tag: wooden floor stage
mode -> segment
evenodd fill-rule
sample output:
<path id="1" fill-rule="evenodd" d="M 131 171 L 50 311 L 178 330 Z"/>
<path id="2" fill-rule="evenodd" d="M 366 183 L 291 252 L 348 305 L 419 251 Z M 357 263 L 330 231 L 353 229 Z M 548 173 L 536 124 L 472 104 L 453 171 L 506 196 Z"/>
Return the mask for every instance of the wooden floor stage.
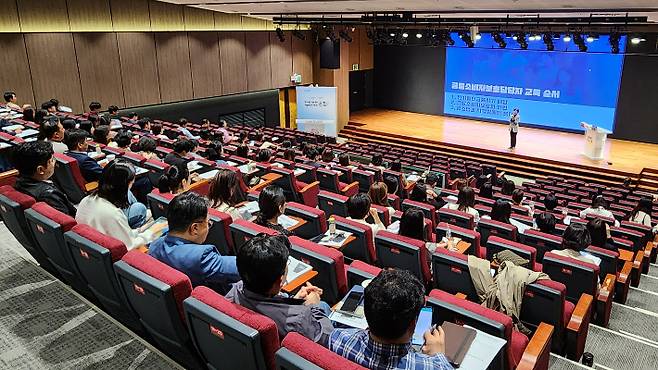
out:
<path id="1" fill-rule="evenodd" d="M 583 155 L 583 134 L 571 133 L 524 127 L 522 122 L 518 135 L 516 150 L 509 150 L 509 134 L 507 125 L 475 120 L 380 109 L 369 109 L 352 113 L 349 121 L 362 125 L 360 128 L 383 133 L 402 135 L 412 138 L 473 147 L 495 151 L 587 166 L 596 167 L 639 174 L 644 167 L 658 168 L 658 145 L 622 140 L 608 139 L 605 151 L 605 160 L 593 161 Z"/>

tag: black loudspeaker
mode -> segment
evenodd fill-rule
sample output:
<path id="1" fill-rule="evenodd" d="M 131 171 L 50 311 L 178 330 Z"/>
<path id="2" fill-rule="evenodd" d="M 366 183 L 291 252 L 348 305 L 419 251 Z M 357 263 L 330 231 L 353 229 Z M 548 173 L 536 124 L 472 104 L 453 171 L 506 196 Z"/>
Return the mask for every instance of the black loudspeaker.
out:
<path id="1" fill-rule="evenodd" d="M 329 69 L 340 69 L 340 40 L 336 40 L 334 43 L 331 39 L 325 39 L 320 41 L 320 68 Z"/>

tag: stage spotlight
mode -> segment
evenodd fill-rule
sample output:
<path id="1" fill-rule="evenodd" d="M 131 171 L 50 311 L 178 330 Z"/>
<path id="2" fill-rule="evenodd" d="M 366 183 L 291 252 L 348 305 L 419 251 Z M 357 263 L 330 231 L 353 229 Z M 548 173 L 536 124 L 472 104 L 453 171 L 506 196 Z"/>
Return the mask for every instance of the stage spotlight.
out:
<path id="1" fill-rule="evenodd" d="M 559 40 L 561 37 L 560 33 L 554 33 L 552 37 L 555 40 Z"/>
<path id="2" fill-rule="evenodd" d="M 459 37 L 460 37 L 467 47 L 472 48 L 474 47 L 474 43 L 469 34 L 465 31 L 461 31 L 460 33 L 459 31 Z"/>
<path id="3" fill-rule="evenodd" d="M 543 37 L 543 42 L 545 43 L 547 51 L 554 51 L 554 45 L 552 37 L 550 33 L 545 33 Z"/>
<path id="4" fill-rule="evenodd" d="M 403 38 L 408 38 L 409 34 L 407 32 L 403 32 L 402 35 Z"/>
<path id="5" fill-rule="evenodd" d="M 278 39 L 281 43 L 285 42 L 285 35 L 283 31 L 280 27 L 277 27 L 275 31 Z"/>
<path id="6" fill-rule="evenodd" d="M 516 34 L 516 40 L 519 45 L 521 49 L 525 50 L 529 47 L 528 46 L 525 33 L 521 32 L 521 33 Z"/>
<path id="7" fill-rule="evenodd" d="M 616 54 L 618 54 L 620 50 L 619 47 L 620 40 L 620 36 L 619 34 L 615 32 L 611 32 L 609 36 L 609 43 L 611 47 L 611 53 Z"/>
<path id="8" fill-rule="evenodd" d="M 564 38 L 563 36 L 563 41 L 566 42 L 571 42 L 572 39 L 570 35 L 569 34 L 565 34 Z"/>
<path id="9" fill-rule="evenodd" d="M 504 39 L 499 32 L 493 32 L 492 35 L 493 40 L 498 44 L 501 49 L 505 49 L 507 45 Z"/>
<path id="10" fill-rule="evenodd" d="M 517 35 L 513 35 L 512 38 L 515 42 L 516 41 L 518 40 L 518 36 Z"/>
<path id="11" fill-rule="evenodd" d="M 304 40 L 306 39 L 306 35 L 301 31 L 297 29 L 296 29 L 292 31 L 292 35 L 300 40 Z"/>
<path id="12" fill-rule="evenodd" d="M 326 38 L 330 40 L 334 43 L 335 43 L 339 40 L 338 39 L 334 31 L 333 27 L 326 29 Z"/>
<path id="13" fill-rule="evenodd" d="M 391 37 L 395 37 L 396 35 L 396 33 L 394 32 L 390 32 L 389 35 Z"/>
<path id="14" fill-rule="evenodd" d="M 631 38 L 631 43 L 635 45 L 637 45 L 642 42 L 646 41 L 647 40 L 642 37 L 639 36 L 635 36 Z"/>
<path id="15" fill-rule="evenodd" d="M 339 37 L 346 41 L 346 42 L 351 43 L 353 40 L 351 36 L 349 34 L 347 30 L 343 30 L 339 31 Z"/>
<path id="16" fill-rule="evenodd" d="M 588 35 L 586 39 L 587 42 L 590 43 L 594 42 L 595 41 L 595 37 L 592 35 Z"/>
<path id="17" fill-rule="evenodd" d="M 480 40 L 482 36 L 480 35 L 482 34 L 478 33 L 475 35 L 475 40 Z"/>
<path id="18" fill-rule="evenodd" d="M 418 32 L 417 34 L 416 32 L 416 38 L 421 39 L 423 37 L 422 33 Z"/>
<path id="19" fill-rule="evenodd" d="M 583 38 L 582 34 L 578 33 L 574 33 L 573 38 L 574 43 L 576 44 L 581 52 L 586 52 L 588 49 L 584 39 Z"/>

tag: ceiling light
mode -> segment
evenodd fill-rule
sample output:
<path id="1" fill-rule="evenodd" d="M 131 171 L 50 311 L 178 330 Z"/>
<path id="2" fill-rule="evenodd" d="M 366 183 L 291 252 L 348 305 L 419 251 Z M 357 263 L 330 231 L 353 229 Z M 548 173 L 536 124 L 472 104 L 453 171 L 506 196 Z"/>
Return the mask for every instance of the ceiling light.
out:
<path id="1" fill-rule="evenodd" d="M 280 27 L 277 27 L 275 31 L 276 33 L 276 35 L 279 41 L 283 43 L 284 41 L 285 43 L 285 35 L 284 33 Z"/>
<path id="2" fill-rule="evenodd" d="M 631 43 L 635 45 L 640 44 L 638 43 L 643 42 L 647 40 L 643 38 L 638 36 L 636 36 L 631 39 Z"/>
<path id="3" fill-rule="evenodd" d="M 566 42 L 570 42 L 571 40 L 571 36 L 567 34 L 563 37 L 563 41 Z"/>
<path id="4" fill-rule="evenodd" d="M 419 32 L 417 33 L 416 34 L 416 38 L 420 39 L 421 38 L 424 36 Z"/>
<path id="5" fill-rule="evenodd" d="M 403 38 L 408 38 L 409 34 L 406 32 L 405 31 L 402 35 Z"/>
<path id="6" fill-rule="evenodd" d="M 594 37 L 592 36 L 588 36 L 586 39 L 586 41 L 590 43 L 593 42 L 594 42 Z"/>
<path id="7" fill-rule="evenodd" d="M 475 40 L 480 40 L 482 36 L 481 37 L 481 33 L 480 35 L 479 33 L 475 35 Z"/>

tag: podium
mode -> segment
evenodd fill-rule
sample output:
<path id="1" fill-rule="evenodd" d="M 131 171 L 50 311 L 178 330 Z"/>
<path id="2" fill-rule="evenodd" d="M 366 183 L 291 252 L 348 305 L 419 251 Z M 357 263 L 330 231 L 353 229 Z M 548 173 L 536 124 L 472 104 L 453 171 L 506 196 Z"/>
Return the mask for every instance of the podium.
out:
<path id="1" fill-rule="evenodd" d="M 581 126 L 585 129 L 584 155 L 590 159 L 595 160 L 600 160 L 604 159 L 604 154 L 605 144 L 607 139 L 607 135 L 611 133 L 611 131 L 589 124 L 585 122 L 581 122 Z"/>

